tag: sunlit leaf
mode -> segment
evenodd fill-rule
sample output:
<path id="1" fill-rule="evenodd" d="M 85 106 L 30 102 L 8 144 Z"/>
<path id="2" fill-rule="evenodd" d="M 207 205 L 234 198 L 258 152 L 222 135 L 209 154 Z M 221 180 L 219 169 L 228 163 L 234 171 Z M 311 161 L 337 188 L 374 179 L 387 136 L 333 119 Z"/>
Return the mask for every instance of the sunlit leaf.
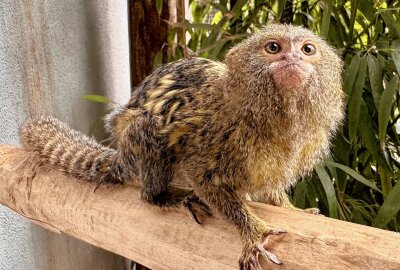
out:
<path id="1" fill-rule="evenodd" d="M 213 25 L 218 24 L 221 20 L 223 17 L 223 15 L 221 11 L 220 11 L 216 13 L 211 23 Z"/>

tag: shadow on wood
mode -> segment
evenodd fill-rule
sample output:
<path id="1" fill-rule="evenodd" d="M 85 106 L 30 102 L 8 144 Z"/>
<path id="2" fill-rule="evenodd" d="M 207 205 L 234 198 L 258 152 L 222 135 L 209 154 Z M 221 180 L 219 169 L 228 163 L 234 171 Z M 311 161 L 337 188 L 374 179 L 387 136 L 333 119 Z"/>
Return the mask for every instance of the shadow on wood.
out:
<path id="1" fill-rule="evenodd" d="M 101 186 L 94 192 L 95 185 L 68 177 L 39 164 L 33 155 L 20 148 L 8 146 L 0 146 L 0 202 L 34 222 L 55 232 L 68 234 L 92 244 L 129 258 L 155 270 L 162 269 L 180 270 L 193 269 L 237 269 L 241 246 L 239 234 L 231 224 L 217 215 L 213 218 L 203 219 L 203 224 L 199 225 L 190 219 L 189 215 L 179 209 L 163 209 L 143 203 L 140 199 L 139 185 L 115 186 Z M 284 264 L 280 266 L 263 261 L 266 269 L 400 269 L 400 257 L 398 249 L 400 245 L 400 234 L 350 223 L 257 203 L 249 203 L 256 213 L 270 226 L 287 230 L 287 235 L 271 238 L 270 249 L 281 258 Z"/>

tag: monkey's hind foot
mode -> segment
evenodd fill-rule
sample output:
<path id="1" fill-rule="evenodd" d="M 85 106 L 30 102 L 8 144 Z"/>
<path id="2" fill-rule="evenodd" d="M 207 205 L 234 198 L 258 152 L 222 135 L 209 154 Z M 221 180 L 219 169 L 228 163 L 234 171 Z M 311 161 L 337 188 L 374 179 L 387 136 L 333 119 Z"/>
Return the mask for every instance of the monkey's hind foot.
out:
<path id="1" fill-rule="evenodd" d="M 320 214 L 320 210 L 317 208 L 306 208 L 308 209 L 304 209 L 304 212 L 314 215 L 323 215 L 321 214 Z"/>
<path id="2" fill-rule="evenodd" d="M 263 233 L 261 241 L 248 248 L 245 248 L 243 253 L 239 261 L 240 270 L 263 270 L 260 264 L 259 259 L 259 255 L 263 256 L 266 259 L 278 265 L 282 264 L 281 260 L 273 253 L 267 250 L 266 247 L 268 244 L 268 238 L 273 235 L 281 235 L 286 233 L 286 231 L 281 229 L 272 229 Z"/>
<path id="3" fill-rule="evenodd" d="M 183 201 L 183 205 L 185 209 L 187 209 L 192 218 L 199 224 L 201 224 L 200 220 L 198 219 L 198 215 L 200 214 L 204 214 L 209 217 L 213 215 L 212 211 L 209 206 L 196 195 L 191 195 L 186 197 Z"/>
<path id="4" fill-rule="evenodd" d="M 212 216 L 212 211 L 208 205 L 201 199 L 191 190 L 188 190 L 172 187 L 165 191 L 155 196 L 150 193 L 145 191 L 147 190 L 142 191 L 142 199 L 148 203 L 156 205 L 160 207 L 184 207 L 196 223 L 201 224 L 198 215 Z"/>

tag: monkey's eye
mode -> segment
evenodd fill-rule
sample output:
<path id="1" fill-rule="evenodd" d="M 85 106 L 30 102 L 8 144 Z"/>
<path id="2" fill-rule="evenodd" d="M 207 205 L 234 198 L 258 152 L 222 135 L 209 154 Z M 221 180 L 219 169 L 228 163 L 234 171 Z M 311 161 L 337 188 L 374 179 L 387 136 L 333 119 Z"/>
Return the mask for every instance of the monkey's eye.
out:
<path id="1" fill-rule="evenodd" d="M 272 42 L 268 43 L 265 47 L 265 51 L 270 54 L 275 54 L 279 52 L 280 52 L 281 48 L 279 44 L 275 42 Z"/>
<path id="2" fill-rule="evenodd" d="M 316 53 L 316 49 L 314 45 L 310 44 L 305 44 L 304 46 L 303 44 L 302 50 L 304 54 L 309 55 L 314 55 Z"/>

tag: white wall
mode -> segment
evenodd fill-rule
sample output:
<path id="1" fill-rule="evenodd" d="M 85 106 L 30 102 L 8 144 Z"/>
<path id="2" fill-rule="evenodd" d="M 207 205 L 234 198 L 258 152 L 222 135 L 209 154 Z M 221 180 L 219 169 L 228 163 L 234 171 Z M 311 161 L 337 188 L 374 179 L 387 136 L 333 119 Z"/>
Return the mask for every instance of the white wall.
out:
<path id="1" fill-rule="evenodd" d="M 129 97 L 130 91 L 128 49 L 127 1 L 99 0 L 0 0 L 0 143 L 19 145 L 18 128 L 26 118 L 42 114 L 51 114 L 67 122 L 75 128 L 88 133 L 104 111 L 103 105 L 81 100 L 81 96 L 91 93 L 105 95 L 120 103 L 125 103 Z M 23 218 L 0 205 L 0 270 L 43 270 L 74 269 L 78 270 L 103 269 L 122 269 L 122 258 L 93 247 L 64 235 L 56 235 L 28 222 Z"/>

